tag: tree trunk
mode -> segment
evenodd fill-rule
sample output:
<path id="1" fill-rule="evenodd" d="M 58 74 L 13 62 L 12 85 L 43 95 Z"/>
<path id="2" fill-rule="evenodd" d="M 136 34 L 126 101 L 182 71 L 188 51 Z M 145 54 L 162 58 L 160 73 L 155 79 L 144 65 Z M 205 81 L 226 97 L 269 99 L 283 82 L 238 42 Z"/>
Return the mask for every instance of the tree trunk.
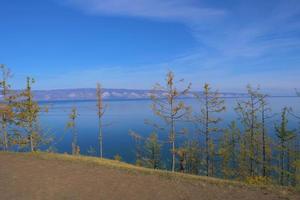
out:
<path id="1" fill-rule="evenodd" d="M 29 134 L 30 143 L 30 147 L 32 153 L 34 151 L 34 147 L 33 134 L 32 122 L 30 122 L 29 128 L 30 136 Z"/>
<path id="2" fill-rule="evenodd" d="M 72 154 L 75 155 L 77 154 L 77 133 L 75 129 L 75 127 L 73 127 L 73 131 L 72 146 Z"/>
<path id="3" fill-rule="evenodd" d="M 284 177 L 284 145 L 282 141 L 281 144 L 281 149 L 282 147 L 280 156 L 281 166 L 280 180 L 280 184 L 283 185 L 284 185 L 284 179 L 283 181 Z"/>
<path id="4" fill-rule="evenodd" d="M 289 185 L 290 181 L 290 175 L 289 177 L 290 171 L 290 162 L 291 164 L 290 159 L 291 155 L 290 157 L 290 150 L 288 146 L 287 148 L 287 160 L 286 164 L 287 168 L 287 175 L 286 182 L 287 180 L 287 185 Z"/>
<path id="5" fill-rule="evenodd" d="M 207 95 L 209 94 L 206 94 L 206 114 L 205 119 L 206 117 L 205 122 L 205 129 L 206 145 L 206 172 L 207 174 L 205 175 L 209 176 L 210 161 L 209 148 L 209 129 L 208 125 L 209 121 L 208 123 L 209 118 L 208 107 L 208 99 Z"/>
<path id="6" fill-rule="evenodd" d="M 103 158 L 103 142 L 102 127 L 102 121 L 100 115 L 99 117 L 99 148 L 100 158 Z"/>
<path id="7" fill-rule="evenodd" d="M 6 151 L 8 150 L 8 136 L 6 128 L 7 126 L 6 121 L 6 117 L 4 113 L 3 118 L 2 128 L 3 132 L 3 138 L 4 142 L 3 140 L 4 143 L 3 148 L 4 146 L 3 150 Z"/>
<path id="8" fill-rule="evenodd" d="M 250 136 L 250 176 L 253 176 L 254 174 L 253 167 L 254 157 L 253 159 L 254 155 L 254 140 L 253 142 L 254 138 L 254 101 L 252 96 L 251 99 L 251 119 Z"/>
<path id="9" fill-rule="evenodd" d="M 175 128 L 173 112 L 173 97 L 172 97 L 170 102 L 171 116 L 171 132 L 170 137 L 171 135 L 172 149 L 172 172 L 175 172 L 176 158 L 176 154 L 175 149 L 176 151 L 175 142 Z"/>
<path id="10" fill-rule="evenodd" d="M 263 170 L 262 174 L 265 178 L 266 174 L 266 151 L 265 136 L 265 118 L 264 107 L 263 105 L 262 112 L 262 147 L 263 153 L 262 151 L 263 157 L 263 161 L 262 166 Z"/>
<path id="11" fill-rule="evenodd" d="M 172 119 L 171 125 L 172 129 L 171 127 L 172 130 L 171 135 L 172 140 L 171 138 L 172 142 L 172 172 L 175 172 L 175 166 L 176 158 L 176 154 L 175 149 L 176 151 L 175 144 L 175 133 L 174 120 Z"/>

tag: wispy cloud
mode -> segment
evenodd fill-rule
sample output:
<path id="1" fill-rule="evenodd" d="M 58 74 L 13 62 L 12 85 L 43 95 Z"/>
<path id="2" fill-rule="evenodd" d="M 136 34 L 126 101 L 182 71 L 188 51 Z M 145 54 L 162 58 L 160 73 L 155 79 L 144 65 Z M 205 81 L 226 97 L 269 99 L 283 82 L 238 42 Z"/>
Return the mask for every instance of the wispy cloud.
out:
<path id="1" fill-rule="evenodd" d="M 143 18 L 154 20 L 167 21 L 182 23 L 189 27 L 193 36 L 197 39 L 198 44 L 198 48 L 192 52 L 187 53 L 167 62 L 158 64 L 148 68 L 159 67 L 165 69 L 167 65 L 171 66 L 176 71 L 182 72 L 182 75 L 195 79 L 195 74 L 205 79 L 200 72 L 212 75 L 221 74 L 211 81 L 219 85 L 223 81 L 227 81 L 227 85 L 244 82 L 252 82 L 255 80 L 259 83 L 264 83 L 269 87 L 278 87 L 282 82 L 282 87 L 292 87 L 288 80 L 294 80 L 294 84 L 300 84 L 295 77 L 294 74 L 299 72 L 298 67 L 300 64 L 299 56 L 300 52 L 300 4 L 298 0 L 285 0 L 263 1 L 256 0 L 250 1 L 232 1 L 234 4 L 216 4 L 209 1 L 181 0 L 66 0 L 67 4 L 82 9 L 90 14 L 132 17 Z M 266 69 L 272 68 L 272 74 L 279 79 L 275 82 L 270 76 L 266 76 Z M 289 69 L 290 73 L 283 73 L 283 69 Z M 280 74 L 285 74 L 286 77 L 280 79 Z M 226 74 L 227 78 L 219 79 Z M 254 79 L 260 76 L 261 80 Z"/>
<path id="2" fill-rule="evenodd" d="M 235 1 L 234 6 L 216 6 L 208 1 L 182 0 L 66 0 L 67 4 L 76 6 L 87 11 L 92 14 L 120 16 L 141 17 L 150 19 L 165 20 L 184 23 L 191 28 L 191 32 L 198 40 L 203 52 L 211 49 L 221 57 L 256 57 L 269 53 L 269 51 L 291 49 L 298 48 L 300 43 L 300 22 L 294 18 L 299 17 L 300 11 L 300 5 L 298 0 L 285 0 L 267 1 L 263 2 L 254 0 L 252 1 Z"/>
<path id="3" fill-rule="evenodd" d="M 209 19 L 216 16 L 225 15 L 224 10 L 197 6 L 196 1 L 188 0 L 66 0 L 66 3 L 70 5 L 76 6 L 83 9 L 92 14 L 110 15 L 125 16 L 136 17 L 140 17 L 152 19 L 183 22 L 187 23 L 194 22 L 201 20 Z"/>

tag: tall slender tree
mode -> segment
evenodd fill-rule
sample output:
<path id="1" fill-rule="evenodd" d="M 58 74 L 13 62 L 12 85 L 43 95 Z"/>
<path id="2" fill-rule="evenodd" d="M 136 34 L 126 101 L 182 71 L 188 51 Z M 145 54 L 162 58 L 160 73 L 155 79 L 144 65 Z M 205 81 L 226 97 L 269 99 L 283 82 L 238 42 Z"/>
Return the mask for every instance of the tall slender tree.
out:
<path id="1" fill-rule="evenodd" d="M 291 151 L 289 143 L 292 140 L 296 137 L 294 131 L 288 130 L 288 121 L 287 116 L 288 108 L 284 107 L 281 114 L 281 121 L 280 126 L 275 126 L 276 131 L 277 133 L 276 135 L 279 141 L 278 147 L 279 151 L 280 167 L 280 185 L 284 185 L 286 181 L 287 183 L 289 182 L 288 178 L 290 171 L 291 166 L 290 163 L 290 151 Z M 285 177 L 287 179 L 285 182 Z M 286 174 L 288 175 L 286 177 L 285 173 Z"/>
<path id="2" fill-rule="evenodd" d="M 257 135 L 260 131 L 260 123 L 258 113 L 259 115 L 260 107 L 260 94 L 258 93 L 259 89 L 260 88 L 258 88 L 254 90 L 249 84 L 247 87 L 248 98 L 245 102 L 245 100 L 239 100 L 235 109 L 238 114 L 239 114 L 239 118 L 242 123 L 244 127 L 245 134 L 244 135 L 245 145 L 246 155 L 249 160 L 249 175 L 254 177 L 255 173 L 255 165 L 258 161 L 258 151 L 256 147 L 255 149 L 257 142 L 256 137 Z"/>
<path id="3" fill-rule="evenodd" d="M 237 126 L 235 121 L 232 121 L 229 126 L 225 131 L 224 134 L 221 138 L 220 145 L 219 154 L 221 158 L 221 170 L 223 177 L 232 179 L 237 177 L 238 175 L 239 177 L 239 172 L 238 159 L 240 155 L 240 142 L 241 136 L 239 128 Z"/>
<path id="4" fill-rule="evenodd" d="M 24 132 L 26 133 L 26 138 L 28 141 L 30 147 L 30 151 L 36 151 L 38 146 L 42 143 L 43 137 L 39 126 L 38 119 L 41 109 L 37 102 L 33 99 L 32 84 L 36 83 L 35 82 L 33 78 L 27 77 L 26 88 L 25 90 L 18 95 L 18 100 L 14 103 L 14 107 L 16 110 L 16 117 L 18 122 L 17 123 L 18 125 L 24 128 Z"/>
<path id="5" fill-rule="evenodd" d="M 139 134 L 133 131 L 130 131 L 129 134 L 133 139 L 134 140 L 135 154 L 136 163 L 134 163 L 138 166 L 143 166 L 145 165 L 143 157 L 144 156 L 143 153 L 143 144 L 144 138 Z"/>
<path id="6" fill-rule="evenodd" d="M 184 101 L 181 98 L 188 94 L 189 90 L 190 90 L 191 84 L 190 84 L 182 90 L 179 90 L 176 85 L 173 72 L 167 72 L 166 85 L 164 86 L 157 84 L 155 85 L 151 96 L 152 102 L 153 100 L 152 108 L 155 114 L 160 117 L 165 121 L 169 128 L 169 141 L 171 145 L 172 162 L 172 166 L 171 168 L 173 173 L 175 171 L 176 161 L 176 122 L 183 119 L 189 112 L 189 107 L 185 105 Z M 184 80 L 180 80 L 181 83 Z"/>
<path id="7" fill-rule="evenodd" d="M 300 138 L 299 129 L 298 131 L 298 135 L 295 137 L 297 137 L 296 142 L 296 159 L 294 163 L 295 170 L 294 174 L 295 180 L 295 186 L 298 188 L 300 188 Z M 297 89 L 296 91 L 296 95 L 299 97 L 300 97 L 300 93 Z M 298 119 L 300 119 L 300 117 L 298 116 L 295 117 Z"/>
<path id="8" fill-rule="evenodd" d="M 186 141 L 183 145 L 183 146 L 178 149 L 178 153 L 182 163 L 183 163 L 184 167 L 182 167 L 182 171 L 185 172 L 198 175 L 200 171 L 200 169 L 202 158 L 202 150 L 198 140 L 190 140 Z"/>
<path id="9" fill-rule="evenodd" d="M 0 85 L 2 97 L 2 101 L 3 103 L 0 108 L 0 112 L 1 116 L 0 115 L 1 125 L 1 130 L 3 137 L 3 142 L 2 140 L 3 146 L 3 150 L 6 151 L 8 150 L 8 143 L 9 145 L 8 138 L 9 138 L 8 133 L 8 126 L 10 119 L 12 116 L 12 111 L 10 103 L 10 99 L 8 95 L 10 88 L 10 84 L 8 83 L 8 79 L 11 78 L 11 74 L 10 70 L 5 66 L 6 65 L 0 64 L 0 69 L 2 73 L 2 78 L 0 81 Z"/>
<path id="10" fill-rule="evenodd" d="M 102 159 L 103 155 L 103 117 L 105 113 L 107 106 L 103 104 L 103 91 L 101 86 L 98 82 L 97 85 L 96 92 L 97 100 L 97 104 L 98 126 L 98 133 L 99 151 L 99 155 Z"/>
<path id="11" fill-rule="evenodd" d="M 204 135 L 205 139 L 205 160 L 206 176 L 214 176 L 213 161 L 213 155 L 215 154 L 213 137 L 212 139 L 211 134 L 218 132 L 221 130 L 218 126 L 218 124 L 222 119 L 216 115 L 226 110 L 224 99 L 222 99 L 218 91 L 212 91 L 211 87 L 207 84 L 204 85 L 204 91 L 202 95 L 194 94 L 201 104 L 200 113 L 194 115 L 194 121 L 198 127 L 199 132 Z"/>
<path id="12" fill-rule="evenodd" d="M 268 104 L 267 99 L 268 96 L 263 94 L 260 94 L 259 97 L 260 106 L 261 118 L 261 134 L 262 152 L 262 176 L 266 177 L 269 173 L 270 169 L 268 166 L 270 162 L 268 162 L 268 157 L 270 157 L 270 153 L 268 156 L 268 152 L 270 152 L 270 144 L 268 144 L 269 138 L 267 132 L 266 124 L 266 120 L 267 120 L 273 116 L 270 116 L 271 109 Z"/>
<path id="13" fill-rule="evenodd" d="M 130 131 L 129 134 L 134 140 L 135 144 L 136 165 L 140 166 L 144 166 L 150 168 L 157 169 L 161 167 L 161 150 L 162 142 L 158 140 L 158 136 L 155 132 L 151 133 L 147 138 L 143 137 L 139 134 L 133 131 Z"/>
<path id="14" fill-rule="evenodd" d="M 78 116 L 77 108 L 75 107 L 73 107 L 69 116 L 69 121 L 67 125 L 67 128 L 71 129 L 72 135 L 72 145 L 71 143 L 72 150 L 72 154 L 74 155 L 78 155 L 80 153 L 80 149 L 77 143 L 78 141 L 78 134 L 76 126 L 76 120 Z"/>
<path id="15" fill-rule="evenodd" d="M 161 163 L 161 145 L 159 141 L 158 142 L 158 137 L 156 133 L 152 133 L 147 139 L 146 137 L 145 146 L 144 144 L 145 154 L 144 159 L 146 163 L 146 166 L 154 169 L 158 169 L 160 167 Z"/>

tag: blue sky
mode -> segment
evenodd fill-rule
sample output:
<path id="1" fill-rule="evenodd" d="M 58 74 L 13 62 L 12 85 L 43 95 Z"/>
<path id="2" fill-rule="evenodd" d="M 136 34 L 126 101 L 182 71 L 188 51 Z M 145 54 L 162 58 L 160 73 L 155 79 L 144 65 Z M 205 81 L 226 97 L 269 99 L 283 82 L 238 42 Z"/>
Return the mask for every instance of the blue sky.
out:
<path id="1" fill-rule="evenodd" d="M 16 88 L 23 88 L 26 75 L 33 76 L 37 81 L 35 88 L 40 89 L 75 88 L 94 87 L 98 80 L 107 88 L 120 88 L 149 89 L 157 82 L 162 82 L 167 71 L 172 69 L 178 77 L 192 83 L 195 90 L 201 88 L 205 81 L 224 91 L 242 91 L 248 83 L 255 85 L 259 85 L 267 91 L 291 91 L 300 86 L 300 0 L 223 0 L 212 0 L 208 1 L 196 0 L 40 0 L 0 0 L 0 62 L 10 67 L 14 74 L 13 82 Z"/>

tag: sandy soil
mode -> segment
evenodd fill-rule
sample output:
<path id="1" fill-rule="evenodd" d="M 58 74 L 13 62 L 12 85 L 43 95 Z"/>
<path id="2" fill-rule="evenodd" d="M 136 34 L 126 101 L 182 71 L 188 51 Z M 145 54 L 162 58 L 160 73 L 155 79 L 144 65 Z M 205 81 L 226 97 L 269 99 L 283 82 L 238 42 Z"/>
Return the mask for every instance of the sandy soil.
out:
<path id="1" fill-rule="evenodd" d="M 145 199 L 154 200 L 186 200 L 193 199 L 197 200 L 220 199 L 266 200 L 289 199 L 300 199 L 299 196 L 269 191 L 260 189 L 246 188 L 227 185 L 218 185 L 201 181 L 175 180 L 155 175 L 150 175 L 127 172 L 123 170 L 77 162 L 73 162 L 56 159 L 49 160 L 31 156 L 25 156 L 21 154 L 0 154 L 0 200 L 26 200 L 45 199 L 58 200 L 62 199 L 71 200 L 80 200 L 84 199 L 91 200 L 104 200 L 108 199 L 125 200 L 141 200 Z"/>

